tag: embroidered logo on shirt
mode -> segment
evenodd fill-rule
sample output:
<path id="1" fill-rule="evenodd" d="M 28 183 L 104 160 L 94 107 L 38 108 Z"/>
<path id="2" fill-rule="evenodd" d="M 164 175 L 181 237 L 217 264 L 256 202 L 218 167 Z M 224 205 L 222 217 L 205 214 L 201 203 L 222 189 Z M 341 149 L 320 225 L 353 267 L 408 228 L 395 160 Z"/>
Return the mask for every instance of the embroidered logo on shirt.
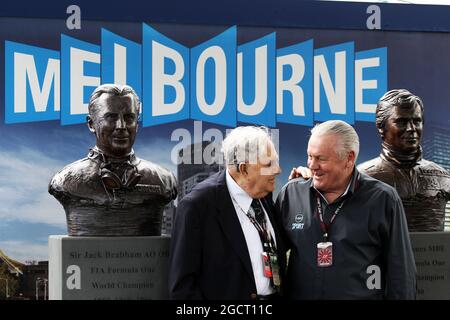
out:
<path id="1" fill-rule="evenodd" d="M 292 230 L 301 229 L 303 229 L 304 225 L 303 221 L 304 219 L 304 217 L 302 213 L 298 213 L 294 218 L 295 223 L 292 223 Z"/>

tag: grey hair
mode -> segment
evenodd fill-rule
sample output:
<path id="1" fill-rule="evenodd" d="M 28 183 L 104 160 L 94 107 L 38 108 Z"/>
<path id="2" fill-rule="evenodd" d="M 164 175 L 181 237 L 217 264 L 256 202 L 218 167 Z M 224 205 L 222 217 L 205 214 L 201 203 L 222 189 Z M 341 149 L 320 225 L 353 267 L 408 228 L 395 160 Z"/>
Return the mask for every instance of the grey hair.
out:
<path id="1" fill-rule="evenodd" d="M 137 114 L 139 114 L 141 105 L 140 99 L 132 87 L 125 85 L 108 84 L 104 84 L 97 87 L 90 96 L 90 100 L 88 105 L 88 109 L 89 115 L 93 115 L 97 106 L 97 100 L 102 94 L 106 93 L 118 96 L 125 96 L 129 94 L 133 95 L 134 104 Z"/>
<path id="2" fill-rule="evenodd" d="M 315 127 L 311 129 L 311 135 L 314 136 L 335 135 L 338 137 L 339 145 L 335 146 L 335 150 L 338 156 L 342 159 L 352 150 L 355 154 L 355 163 L 359 153 L 359 138 L 356 132 L 352 126 L 343 121 L 339 120 L 331 120 L 316 125 Z"/>
<path id="3" fill-rule="evenodd" d="M 260 157 L 266 155 L 268 143 L 272 143 L 269 133 L 267 128 L 263 127 L 247 126 L 241 126 L 243 127 L 238 127 L 232 130 L 222 142 L 222 150 L 225 160 L 225 165 L 238 165 L 241 163 L 256 163 Z"/>

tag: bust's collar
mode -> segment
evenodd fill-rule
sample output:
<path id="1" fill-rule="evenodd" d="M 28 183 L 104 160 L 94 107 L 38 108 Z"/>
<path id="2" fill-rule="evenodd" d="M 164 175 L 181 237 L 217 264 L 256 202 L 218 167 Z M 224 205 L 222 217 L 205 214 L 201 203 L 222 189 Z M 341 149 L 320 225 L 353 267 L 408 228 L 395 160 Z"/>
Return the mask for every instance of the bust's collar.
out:
<path id="1" fill-rule="evenodd" d="M 104 154 L 96 145 L 95 147 L 90 149 L 88 154 L 88 158 L 94 160 L 98 161 L 102 163 L 123 163 L 128 162 L 132 165 L 136 165 L 138 162 L 133 149 L 132 149 L 130 153 L 129 153 L 123 157 L 116 157 L 109 155 Z"/>
<path id="2" fill-rule="evenodd" d="M 394 165 L 395 167 L 408 169 L 413 167 L 418 164 L 422 157 L 422 149 L 420 144 L 416 151 L 409 153 L 401 153 L 397 151 L 393 150 L 392 146 L 385 142 L 383 142 L 380 157 L 384 160 Z"/>

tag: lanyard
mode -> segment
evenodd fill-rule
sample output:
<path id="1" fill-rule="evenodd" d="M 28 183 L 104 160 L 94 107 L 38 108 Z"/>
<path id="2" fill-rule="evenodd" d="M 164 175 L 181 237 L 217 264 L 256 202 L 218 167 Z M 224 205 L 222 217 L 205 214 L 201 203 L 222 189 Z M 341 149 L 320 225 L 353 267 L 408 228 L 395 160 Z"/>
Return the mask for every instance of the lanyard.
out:
<path id="1" fill-rule="evenodd" d="M 324 221 L 323 215 L 322 204 L 320 200 L 320 196 L 316 193 L 318 215 L 320 220 L 320 227 L 322 231 L 324 240 L 324 242 L 328 242 L 328 235 L 331 225 L 340 211 L 343 206 L 345 202 L 345 200 L 340 204 L 333 214 L 331 218 L 329 223 L 327 225 Z"/>
<path id="2" fill-rule="evenodd" d="M 263 248 L 264 251 L 275 252 L 275 245 L 270 233 L 267 228 L 267 224 L 266 219 L 264 219 L 263 224 L 259 224 L 256 220 L 254 216 L 252 216 L 249 212 L 245 212 L 241 206 L 239 204 L 234 198 L 235 197 L 231 197 L 233 201 L 238 207 L 241 211 L 241 212 L 245 214 L 255 227 L 258 232 Z"/>
<path id="3" fill-rule="evenodd" d="M 320 221 L 320 227 L 322 231 L 323 235 L 324 241 L 327 242 L 329 234 L 329 230 L 332 224 L 339 212 L 343 206 L 346 200 L 343 201 L 338 207 L 333 214 L 331 218 L 329 223 L 327 225 L 324 221 L 322 209 L 322 205 L 320 200 L 320 196 L 316 193 L 317 207 L 318 214 Z M 359 183 L 360 173 L 356 171 L 357 177 L 356 175 L 354 190 L 358 189 L 359 187 Z"/>

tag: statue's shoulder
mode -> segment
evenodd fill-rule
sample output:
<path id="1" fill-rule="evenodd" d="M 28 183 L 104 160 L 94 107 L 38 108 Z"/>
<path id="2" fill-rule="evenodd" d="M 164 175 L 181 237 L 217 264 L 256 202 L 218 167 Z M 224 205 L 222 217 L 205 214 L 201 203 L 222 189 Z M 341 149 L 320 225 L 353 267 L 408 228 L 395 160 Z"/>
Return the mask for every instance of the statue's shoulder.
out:
<path id="1" fill-rule="evenodd" d="M 154 163 L 150 161 L 143 159 L 137 158 L 138 163 L 137 166 L 138 171 L 142 176 L 141 181 L 140 179 L 139 184 L 159 185 L 162 189 L 165 194 L 174 199 L 177 193 L 177 182 L 175 177 L 173 173 L 167 169 L 160 165 Z"/>
<path id="2" fill-rule="evenodd" d="M 362 163 L 357 166 L 357 169 L 361 172 L 363 172 L 371 176 L 371 173 L 375 173 L 379 171 L 382 167 L 382 159 L 379 157 L 372 159 Z"/>
<path id="3" fill-rule="evenodd" d="M 143 179 L 147 180 L 147 181 L 151 180 L 156 181 L 166 182 L 166 180 L 175 180 L 175 177 L 172 172 L 162 166 L 147 160 L 138 158 L 138 164 L 137 166 L 139 173 L 143 175 Z"/>
<path id="4" fill-rule="evenodd" d="M 399 173 L 397 169 L 383 160 L 379 157 L 372 159 L 361 164 L 356 168 L 361 172 L 371 177 L 384 182 L 392 186 L 395 185 L 396 178 Z"/>
<path id="5" fill-rule="evenodd" d="M 450 201 L 450 172 L 441 166 L 434 162 L 427 160 L 423 159 L 419 162 L 419 166 L 420 174 L 422 175 L 431 181 L 435 181 L 432 183 L 439 185 L 439 189 L 445 193 L 447 201 Z"/>
<path id="6" fill-rule="evenodd" d="M 53 194 L 56 192 L 60 192 L 73 194 L 77 194 L 79 186 L 83 186 L 84 189 L 92 183 L 92 181 L 98 179 L 98 169 L 99 167 L 97 163 L 86 157 L 69 164 L 62 169 L 54 175 L 50 181 L 49 186 L 49 192 Z"/>
<path id="7" fill-rule="evenodd" d="M 449 172 L 444 168 L 436 163 L 435 162 L 423 159 L 422 159 L 419 164 L 422 171 L 433 173 L 433 172 L 442 174 L 443 175 L 450 177 L 450 172 Z"/>

